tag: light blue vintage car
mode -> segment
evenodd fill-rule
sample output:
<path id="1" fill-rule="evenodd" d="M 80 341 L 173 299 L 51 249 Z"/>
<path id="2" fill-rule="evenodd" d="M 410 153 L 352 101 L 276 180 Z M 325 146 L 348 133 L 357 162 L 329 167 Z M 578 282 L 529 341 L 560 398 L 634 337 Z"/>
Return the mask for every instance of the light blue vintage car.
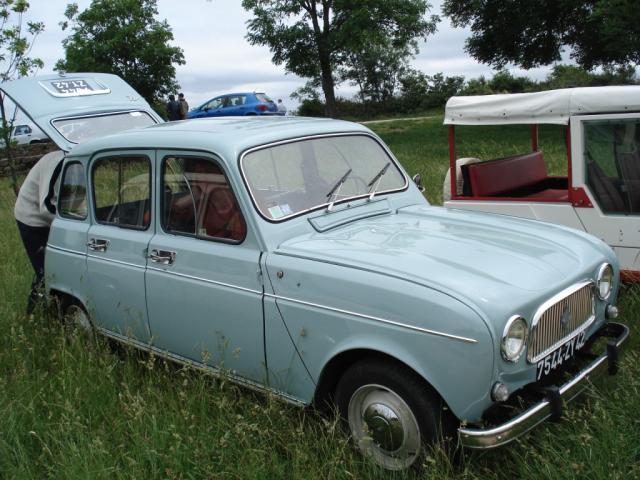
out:
<path id="1" fill-rule="evenodd" d="M 272 392 L 298 405 L 336 404 L 360 450 L 386 469 L 403 469 L 418 463 L 424 444 L 439 440 L 453 422 L 461 446 L 486 449 L 507 443 L 548 418 L 560 416 L 563 408 L 599 370 L 615 373 L 618 348 L 629 334 L 626 326 L 608 321 L 617 317 L 618 263 L 610 248 L 594 237 L 560 226 L 521 219 L 431 207 L 382 141 L 363 125 L 340 121 L 292 117 L 204 119 L 164 124 L 144 101 L 116 76 L 90 73 L 22 80 L 1 86 L 67 154 L 59 192 L 57 217 L 53 223 L 46 254 L 47 288 L 83 326 L 175 361 L 203 366 L 248 386 Z M 584 354 L 602 337 L 609 340 L 590 356 Z"/>

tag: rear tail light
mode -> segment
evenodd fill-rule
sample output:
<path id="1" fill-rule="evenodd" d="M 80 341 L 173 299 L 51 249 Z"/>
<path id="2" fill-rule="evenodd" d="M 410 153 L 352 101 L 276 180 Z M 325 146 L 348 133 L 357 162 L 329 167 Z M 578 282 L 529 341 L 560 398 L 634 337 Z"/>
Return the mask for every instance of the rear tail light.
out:
<path id="1" fill-rule="evenodd" d="M 268 108 L 267 106 L 263 104 L 260 104 L 256 107 L 258 111 L 263 112 L 267 110 Z"/>

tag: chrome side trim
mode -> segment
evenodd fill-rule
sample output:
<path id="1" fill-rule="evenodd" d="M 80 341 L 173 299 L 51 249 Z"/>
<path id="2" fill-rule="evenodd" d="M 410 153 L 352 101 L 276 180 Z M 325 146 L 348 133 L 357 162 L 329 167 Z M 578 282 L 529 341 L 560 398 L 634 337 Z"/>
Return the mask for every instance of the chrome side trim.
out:
<path id="1" fill-rule="evenodd" d="M 107 337 L 139 349 L 153 353 L 160 357 L 198 370 L 216 377 L 229 379 L 236 383 L 253 390 L 262 393 L 273 393 L 287 402 L 299 407 L 303 407 L 308 404 L 288 394 L 265 386 L 254 381 L 249 380 L 217 367 L 207 365 L 197 362 L 185 357 L 158 348 L 154 346 L 123 335 L 106 329 L 102 327 L 95 327 L 98 332 Z"/>
<path id="2" fill-rule="evenodd" d="M 391 320 L 350 311 L 328 306 L 305 301 L 282 296 L 265 293 L 264 296 L 267 298 L 272 298 L 276 300 L 281 300 L 308 306 L 319 309 L 331 311 L 336 313 L 340 313 L 394 326 L 411 330 L 427 334 L 446 338 L 473 344 L 478 343 L 478 341 L 474 339 L 423 328 L 405 324 Z"/>
<path id="3" fill-rule="evenodd" d="M 146 265 L 140 265 L 122 261 L 113 259 L 111 258 L 106 258 L 102 256 L 87 254 L 87 257 L 90 258 L 100 260 L 104 262 L 113 263 L 127 266 L 139 269 L 144 270 L 146 269 Z"/>
<path id="4" fill-rule="evenodd" d="M 262 291 L 255 290 L 248 288 L 216 281 L 199 277 L 188 275 L 165 269 L 149 266 L 146 269 L 176 276 L 182 278 L 199 281 L 201 282 L 215 285 L 251 293 L 258 295 L 262 295 Z"/>
<path id="5" fill-rule="evenodd" d="M 552 413 L 550 401 L 545 399 L 536 404 L 518 416 L 496 427 L 481 429 L 462 427 L 458 429 L 460 443 L 463 447 L 474 449 L 488 449 L 504 445 L 524 434 L 550 417 Z M 559 393 L 563 402 L 569 402 L 579 395 L 587 386 L 589 380 L 603 373 L 609 366 L 608 348 L 592 362 L 566 383 L 559 388 Z M 616 323 L 608 323 L 602 328 L 614 330 L 616 337 L 614 341 L 616 347 L 620 347 L 629 335 L 629 329 L 624 325 Z"/>
<path id="6" fill-rule="evenodd" d="M 47 243 L 47 248 L 51 249 L 52 250 L 56 250 L 67 253 L 74 254 L 74 255 L 87 256 L 87 253 L 84 251 L 78 251 L 61 247 L 57 246 Z"/>

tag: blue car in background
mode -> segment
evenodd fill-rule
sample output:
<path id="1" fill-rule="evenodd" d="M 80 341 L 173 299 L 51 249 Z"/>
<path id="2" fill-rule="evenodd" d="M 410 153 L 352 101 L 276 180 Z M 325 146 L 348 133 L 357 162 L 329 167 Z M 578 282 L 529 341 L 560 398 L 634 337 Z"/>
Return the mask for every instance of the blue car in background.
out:
<path id="1" fill-rule="evenodd" d="M 215 117 L 216 116 L 241 116 L 264 115 L 279 115 L 277 104 L 264 93 L 250 92 L 252 93 L 234 93 L 216 97 L 188 112 L 187 118 Z"/>

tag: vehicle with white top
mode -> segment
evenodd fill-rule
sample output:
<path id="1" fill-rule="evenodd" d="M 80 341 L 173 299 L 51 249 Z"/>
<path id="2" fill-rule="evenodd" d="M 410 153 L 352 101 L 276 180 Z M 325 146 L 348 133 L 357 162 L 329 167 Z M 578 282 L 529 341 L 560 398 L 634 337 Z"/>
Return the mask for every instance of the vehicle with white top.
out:
<path id="1" fill-rule="evenodd" d="M 610 86 L 563 89 L 531 93 L 452 97 L 446 104 L 444 124 L 449 126 L 450 169 L 444 184 L 444 206 L 524 217 L 565 225 L 591 234 L 600 238 L 612 247 L 620 261 L 622 279 L 640 280 L 640 86 Z M 531 151 L 503 158 L 456 158 L 456 126 L 464 125 L 479 126 L 493 125 L 497 128 L 518 124 L 531 125 Z M 543 152 L 538 146 L 538 125 L 551 124 L 565 126 L 567 174 L 563 176 L 549 176 Z"/>

